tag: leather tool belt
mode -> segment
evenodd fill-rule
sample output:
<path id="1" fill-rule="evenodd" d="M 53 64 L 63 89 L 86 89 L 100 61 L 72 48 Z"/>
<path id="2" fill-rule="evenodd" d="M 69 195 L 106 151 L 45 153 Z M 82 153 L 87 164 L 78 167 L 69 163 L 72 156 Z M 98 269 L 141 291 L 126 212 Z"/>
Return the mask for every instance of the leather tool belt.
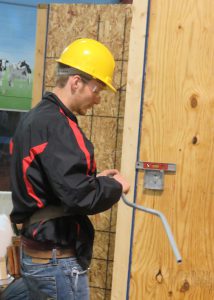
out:
<path id="1" fill-rule="evenodd" d="M 59 258 L 76 257 L 74 247 L 70 246 L 69 248 L 67 247 L 65 248 L 59 247 L 51 243 L 46 242 L 46 243 L 39 242 L 28 239 L 22 236 L 21 239 L 22 248 L 25 254 L 35 258 L 50 259 L 53 257 L 52 249 L 56 249 L 56 258 Z"/>
<path id="2" fill-rule="evenodd" d="M 50 259 L 53 257 L 52 250 L 37 250 L 23 246 L 22 250 L 23 248 L 24 253 L 34 258 L 49 259 Z M 56 258 L 63 258 L 74 257 L 75 255 L 75 251 L 72 249 L 56 249 Z"/>

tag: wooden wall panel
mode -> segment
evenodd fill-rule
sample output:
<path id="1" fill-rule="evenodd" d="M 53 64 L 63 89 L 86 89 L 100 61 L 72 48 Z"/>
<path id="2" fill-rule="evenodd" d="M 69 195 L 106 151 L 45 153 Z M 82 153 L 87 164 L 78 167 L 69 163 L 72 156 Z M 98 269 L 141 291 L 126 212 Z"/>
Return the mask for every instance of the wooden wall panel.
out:
<path id="1" fill-rule="evenodd" d="M 165 214 L 171 226 L 184 260 L 181 265 L 177 265 L 159 219 L 136 211 L 135 219 L 129 299 L 181 299 L 214 299 L 214 279 L 213 275 L 214 265 L 214 249 L 213 245 L 214 229 L 213 217 L 214 213 L 213 190 L 214 162 L 213 158 L 214 150 L 214 61 L 214 2 L 209 0 L 191 0 L 187 1 L 153 0 L 151 4 L 148 51 L 147 57 L 146 78 L 140 151 L 140 160 L 145 161 L 167 162 L 176 163 L 177 170 L 175 175 L 165 174 L 165 187 L 163 192 L 147 191 L 143 189 L 143 173 L 139 176 L 137 186 L 137 203 L 160 210 Z"/>
<path id="2" fill-rule="evenodd" d="M 52 4 L 50 7 L 49 28 L 48 32 L 47 57 L 59 57 L 64 48 L 77 38 L 87 37 L 96 39 L 97 37 L 98 16 L 96 7 L 93 5 L 84 5 L 74 4 L 70 5 Z M 87 18 L 85 17 L 87 11 Z"/>
<path id="3" fill-rule="evenodd" d="M 64 49 L 64 45 L 67 45 L 77 38 L 87 37 L 90 38 L 98 39 L 110 48 L 114 55 L 116 60 L 121 59 L 124 54 L 122 53 L 128 53 L 129 35 L 129 27 L 131 15 L 130 6 L 112 5 L 80 5 L 78 4 L 66 5 L 52 4 L 50 10 L 51 18 L 51 22 L 49 25 L 49 35 L 47 53 L 47 57 L 58 57 Z M 85 17 L 85 12 L 87 12 L 87 18 Z M 127 48 L 123 48 L 125 44 Z M 127 56 L 123 58 L 127 59 Z"/>
<path id="4" fill-rule="evenodd" d="M 90 218 L 93 223 L 95 230 L 108 231 L 109 231 L 111 218 L 111 212 L 112 211 L 108 210 L 107 211 L 100 213 L 99 214 L 90 216 Z"/>
<path id="5" fill-rule="evenodd" d="M 92 135 L 91 139 L 93 144 L 94 144 L 95 150 L 95 156 L 98 161 L 99 161 L 98 170 L 100 171 L 106 169 L 110 169 L 114 168 L 116 147 L 117 124 L 117 120 L 116 118 L 94 117 L 93 118 L 92 131 Z"/>

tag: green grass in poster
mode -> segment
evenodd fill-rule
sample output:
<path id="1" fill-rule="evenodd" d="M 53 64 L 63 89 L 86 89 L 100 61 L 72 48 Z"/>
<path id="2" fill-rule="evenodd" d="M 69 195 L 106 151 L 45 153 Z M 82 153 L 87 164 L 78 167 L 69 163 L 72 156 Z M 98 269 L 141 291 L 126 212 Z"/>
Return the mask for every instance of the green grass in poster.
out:
<path id="1" fill-rule="evenodd" d="M 32 80 L 33 76 L 34 75 L 30 74 L 30 80 L 17 78 L 14 77 L 11 83 L 11 85 L 9 85 L 9 75 L 8 71 L 3 72 L 2 81 L 0 84 L 0 109 L 11 110 L 28 110 L 31 108 L 32 90 Z"/>

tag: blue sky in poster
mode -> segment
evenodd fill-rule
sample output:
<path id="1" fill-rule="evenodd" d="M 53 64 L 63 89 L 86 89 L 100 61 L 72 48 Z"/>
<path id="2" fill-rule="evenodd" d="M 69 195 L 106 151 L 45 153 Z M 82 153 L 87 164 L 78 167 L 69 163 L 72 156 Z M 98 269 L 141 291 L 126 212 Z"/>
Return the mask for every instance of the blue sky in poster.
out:
<path id="1" fill-rule="evenodd" d="M 0 19 L 0 59 L 8 59 L 12 63 L 16 63 L 21 60 L 25 60 L 33 69 L 34 67 L 35 38 L 36 36 L 36 8 L 34 7 L 18 6 L 14 5 L 2 4 L 0 1 L 0 12 L 1 10 Z"/>

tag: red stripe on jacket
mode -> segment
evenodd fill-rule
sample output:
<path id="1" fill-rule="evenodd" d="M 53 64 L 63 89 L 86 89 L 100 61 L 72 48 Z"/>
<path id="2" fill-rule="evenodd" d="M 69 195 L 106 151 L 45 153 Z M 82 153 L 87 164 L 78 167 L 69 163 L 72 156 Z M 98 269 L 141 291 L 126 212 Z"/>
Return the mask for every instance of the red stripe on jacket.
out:
<path id="1" fill-rule="evenodd" d="M 92 173 L 94 173 L 96 169 L 96 164 L 95 160 L 93 160 Z"/>
<path id="2" fill-rule="evenodd" d="M 80 148 L 85 155 L 87 164 L 87 176 L 90 170 L 91 159 L 90 158 L 90 154 L 87 148 L 86 147 L 83 137 L 83 136 L 76 123 L 66 116 L 62 110 L 61 108 L 60 111 L 63 115 L 65 115 L 69 123 L 69 125 L 73 131 L 74 134 L 78 144 Z"/>
<path id="3" fill-rule="evenodd" d="M 23 171 L 23 176 L 27 191 L 28 195 L 35 199 L 39 208 L 42 208 L 44 205 L 42 201 L 37 197 L 33 189 L 33 187 L 31 183 L 29 181 L 27 177 L 27 171 L 34 159 L 36 155 L 41 154 L 45 149 L 48 143 L 47 142 L 40 145 L 34 147 L 30 149 L 30 154 L 29 156 L 24 158 L 22 163 Z"/>
<path id="4" fill-rule="evenodd" d="M 14 145 L 12 137 L 10 140 L 9 147 L 9 152 L 11 156 L 13 153 L 13 149 Z"/>

